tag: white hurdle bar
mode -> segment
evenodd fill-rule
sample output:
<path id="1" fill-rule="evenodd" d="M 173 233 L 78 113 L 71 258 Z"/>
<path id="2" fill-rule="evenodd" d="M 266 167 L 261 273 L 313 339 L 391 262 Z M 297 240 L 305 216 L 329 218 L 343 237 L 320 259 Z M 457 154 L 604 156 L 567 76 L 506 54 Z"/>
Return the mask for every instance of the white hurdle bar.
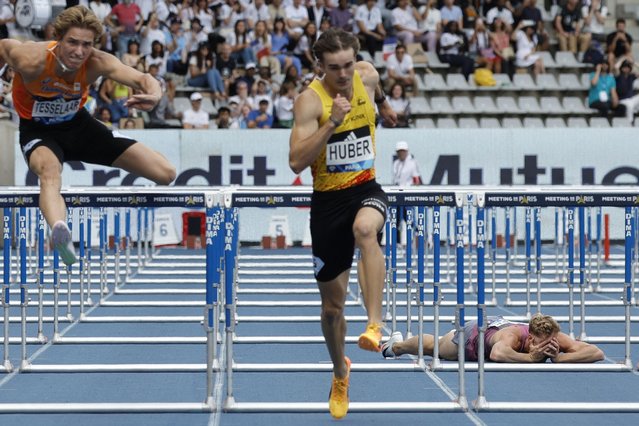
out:
<path id="1" fill-rule="evenodd" d="M 233 344 L 243 341 L 252 343 L 253 339 L 235 335 L 236 306 L 235 297 L 235 286 L 238 282 L 237 259 L 237 209 L 243 207 L 307 206 L 310 199 L 310 190 L 306 188 L 274 188 L 254 187 L 226 189 L 216 192 L 210 188 L 200 193 L 207 207 L 220 206 L 220 223 L 216 234 L 214 225 L 209 228 L 207 219 L 207 236 L 216 237 L 225 243 L 215 247 L 211 243 L 211 251 L 218 250 L 225 263 L 221 269 L 213 268 L 212 277 L 217 272 L 224 276 L 225 314 L 226 378 L 227 396 L 224 406 L 226 411 L 265 412 L 327 411 L 328 403 L 252 403 L 236 402 L 233 395 L 232 373 L 238 369 L 263 368 L 276 370 L 284 367 L 255 364 L 233 364 Z M 579 202 L 586 205 L 603 205 L 627 208 L 639 198 L 639 193 L 617 188 L 542 188 L 525 188 L 513 190 L 482 188 L 455 188 L 454 192 L 447 188 L 428 188 L 405 190 L 398 188 L 387 188 L 391 204 L 413 206 L 432 206 L 441 205 L 456 206 L 458 215 L 462 209 L 482 198 L 488 201 L 492 198 L 492 205 L 515 206 L 525 198 L 528 204 L 534 206 L 572 206 Z M 216 322 L 220 316 L 214 313 L 218 304 L 210 302 L 208 293 L 204 321 L 207 326 L 207 345 L 207 398 L 204 404 L 164 404 L 157 408 L 155 403 L 143 404 L 102 404 L 98 403 L 82 404 L 0 404 L 0 412 L 9 412 L 19 406 L 27 412 L 99 412 L 107 407 L 110 412 L 153 412 L 157 409 L 171 411 L 210 411 L 213 407 L 212 374 L 216 353 L 215 349 L 218 339 L 212 337 L 214 333 L 210 321 Z M 414 402 L 352 403 L 350 412 L 398 411 L 403 412 L 438 411 L 462 411 L 469 408 L 465 398 L 463 372 L 466 367 L 473 369 L 472 363 L 463 363 L 463 350 L 456 367 L 460 374 L 459 399 L 442 403 Z M 83 195 L 99 193 L 108 198 L 119 193 L 120 199 L 133 193 L 134 197 L 147 195 L 151 197 L 179 198 L 181 194 L 198 192 L 190 188 L 179 190 L 175 188 L 153 191 L 130 188 L 106 189 L 102 192 L 91 187 L 85 194 L 81 191 L 65 192 L 65 196 L 76 193 Z M 463 332 L 464 314 L 463 249 L 463 227 L 457 231 L 457 249 L 461 249 L 461 271 L 458 262 L 456 320 L 458 329 Z M 630 290 L 630 279 L 624 281 L 624 297 L 626 332 L 626 360 L 630 355 L 630 297 L 626 296 Z M 515 407 L 518 403 L 485 402 L 473 408 L 480 410 L 496 409 L 507 406 Z M 207 288 L 221 287 L 222 277 L 212 284 L 207 265 Z M 388 368 L 421 370 L 422 366 L 408 365 Z M 294 366 L 288 368 L 309 368 L 322 370 L 331 366 L 314 367 L 303 365 Z M 145 254 L 152 250 L 152 241 L 148 238 L 145 242 Z M 194 368 L 186 365 L 165 365 L 165 368 Z M 616 403 L 600 405 L 602 412 L 608 407 L 614 407 Z M 16 201 L 15 189 L 11 189 L 9 195 Z M 25 372 L 34 366 L 23 365 Z M 485 364 L 486 371 L 492 369 L 491 364 Z M 9 307 L 8 298 L 5 307 L 5 316 Z M 568 321 L 574 321 L 575 317 L 571 314 Z M 626 267 L 630 255 L 626 252 Z M 120 368 L 134 368 L 134 365 L 124 366 Z M 451 237 L 445 244 L 450 247 Z M 518 364 L 503 368 L 516 368 Z M 21 194 L 25 192 L 24 188 L 19 188 Z M 573 409 L 580 410 L 578 403 Z M 150 221 L 146 219 L 146 230 Z M 623 405 L 633 407 L 634 403 Z M 35 192 L 27 197 L 35 197 Z M 440 318 L 435 317 L 436 325 Z M 279 339 L 287 336 L 274 336 Z M 34 408 L 29 411 L 27 405 Z"/>
<path id="2" fill-rule="evenodd" d="M 25 209 L 38 209 L 38 187 L 0 187 L 0 205 L 3 209 L 3 239 L 4 243 L 2 301 L 4 312 L 4 372 L 13 371 L 9 358 L 9 344 L 19 340 L 9 336 L 10 310 L 12 306 L 9 287 L 13 280 L 12 265 L 19 267 L 21 335 L 19 339 L 22 351 L 19 373 L 53 372 L 124 371 L 207 371 L 207 392 L 204 403 L 54 403 L 0 404 L 0 413 L 80 412 L 209 412 L 214 410 L 213 372 L 218 371 L 216 346 L 218 338 L 219 315 L 217 310 L 219 279 L 215 274 L 217 261 L 213 257 L 221 255 L 219 249 L 222 245 L 221 222 L 216 223 L 215 210 L 221 211 L 219 190 L 211 188 L 143 188 L 137 187 L 63 188 L 62 195 L 69 207 L 69 226 L 73 227 L 75 209 L 80 211 L 79 287 L 79 291 L 72 290 L 71 268 L 67 268 L 66 310 L 66 322 L 86 321 L 84 283 L 88 282 L 88 303 L 91 299 L 89 266 L 92 260 L 85 250 L 85 227 L 94 208 L 100 208 L 100 303 L 109 305 L 103 298 L 107 292 L 107 238 L 107 207 L 116 209 L 114 216 L 114 290 L 122 286 L 121 276 L 127 277 L 131 267 L 128 246 L 130 238 L 130 215 L 128 209 L 124 216 L 126 235 L 123 269 L 120 248 L 121 208 L 144 208 L 144 224 L 138 223 L 138 247 L 144 246 L 144 259 L 138 258 L 138 266 L 147 263 L 153 251 L 152 221 L 149 217 L 149 207 L 205 208 L 207 213 L 206 226 L 207 237 L 206 256 L 205 303 L 198 303 L 197 307 L 205 309 L 202 319 L 206 332 L 206 336 L 194 338 L 170 337 L 103 337 L 77 338 L 62 336 L 59 330 L 59 289 L 60 277 L 57 250 L 53 254 L 53 303 L 43 302 L 44 262 L 44 223 L 38 212 L 38 266 L 32 274 L 37 284 L 38 306 L 38 336 L 33 338 L 26 336 L 29 275 L 26 266 L 32 262 L 27 253 L 28 219 L 32 216 Z M 43 344 L 46 340 L 42 333 L 43 306 L 54 307 L 52 344 L 91 343 L 97 344 L 106 343 L 206 343 L 206 364 L 198 365 L 157 364 L 129 365 L 33 365 L 27 357 L 26 344 Z M 13 209 L 18 211 L 16 231 L 19 250 L 15 263 L 11 252 Z M 80 315 L 76 318 L 72 317 L 71 308 L 80 305 Z M 80 301 L 72 301 L 71 296 L 79 292 Z M 86 234 L 91 235 L 90 225 Z"/>
<path id="3" fill-rule="evenodd" d="M 481 200 L 481 209 L 485 206 L 510 208 L 519 205 L 535 207 L 570 207 L 580 205 L 600 205 L 622 207 L 633 204 L 639 197 L 639 193 L 617 188 L 524 188 L 513 190 L 485 188 L 462 188 L 450 193 L 450 188 L 386 188 L 391 206 L 412 206 L 410 207 L 445 205 L 456 208 L 455 231 L 455 242 L 457 254 L 457 299 L 455 316 L 456 327 L 463 342 L 464 308 L 464 295 L 466 291 L 464 280 L 464 236 L 463 209 L 469 208 L 469 216 L 475 217 L 470 211 Z M 239 318 L 235 314 L 237 288 L 227 282 L 226 303 L 226 353 L 227 393 L 224 407 L 226 411 L 260 412 L 281 411 L 326 411 L 326 403 L 239 403 L 235 401 L 232 384 L 233 371 L 237 371 L 233 362 L 233 344 L 243 337 L 235 336 L 235 323 Z M 254 187 L 229 190 L 230 195 L 225 197 L 227 208 L 261 207 L 301 207 L 310 205 L 310 191 L 306 188 L 264 188 Z M 397 326 L 396 298 L 397 288 L 397 270 L 396 253 L 394 245 L 387 249 L 386 301 L 387 319 L 391 319 L 393 331 Z M 628 363 L 631 338 L 629 334 L 630 325 L 629 300 L 624 300 L 626 335 L 625 344 L 627 349 L 626 362 L 621 366 L 613 365 L 602 368 L 611 371 L 627 371 L 631 368 Z M 459 363 L 455 366 L 460 374 L 459 393 L 454 405 L 463 410 L 468 408 L 465 395 L 463 345 L 460 345 Z M 507 302 L 511 302 L 510 285 L 509 232 L 506 232 L 506 276 L 506 288 Z M 583 330 L 585 317 L 584 306 L 598 303 L 586 302 L 583 296 L 586 290 L 582 279 L 580 304 Z M 598 366 L 591 365 L 586 368 L 582 365 L 574 366 L 564 365 L 564 371 L 597 371 Z M 571 298 L 568 320 L 571 332 L 575 316 L 572 310 L 572 280 L 568 288 Z M 392 242 L 396 242 L 396 226 L 386 224 L 387 236 Z M 526 277 L 526 307 L 530 308 L 530 278 Z M 478 371 L 497 369 L 491 364 L 484 365 L 481 359 L 477 365 Z M 277 336 L 270 339 L 297 341 L 299 336 Z M 503 371 L 527 371 L 526 367 L 516 370 L 521 365 L 508 365 Z M 540 300 L 541 290 L 538 286 L 538 308 L 555 303 Z M 475 405 L 477 409 L 488 407 L 488 402 L 483 398 Z M 485 304 L 482 298 L 477 304 L 480 318 Z M 227 276 L 237 280 L 238 272 L 226 270 Z M 227 268 L 236 268 L 237 261 L 227 263 Z M 308 306 L 314 303 L 304 302 L 287 304 Z M 541 284 L 540 266 L 537 266 L 538 278 L 536 283 Z M 384 402 L 385 410 L 394 411 L 394 402 L 387 407 Z M 396 208 L 391 208 L 391 217 L 397 217 Z M 580 276 L 584 277 L 584 267 L 580 263 Z M 539 371 L 544 367 L 534 366 L 530 371 Z M 619 303 L 603 303 L 602 306 L 615 306 Z M 535 225 L 537 237 L 540 224 L 536 221 Z M 228 248 L 235 251 L 235 240 Z M 407 261 L 406 268 L 411 269 L 411 263 Z M 413 319 L 409 312 L 405 320 Z M 295 277 L 290 283 L 299 282 Z M 482 227 L 486 221 L 482 215 Z M 260 304 L 250 302 L 251 307 Z M 542 257 L 538 254 L 536 264 Z M 517 257 L 516 246 L 513 257 Z M 251 282 L 243 278 L 242 283 Z M 439 319 L 435 314 L 435 325 Z M 450 248 L 450 238 L 446 244 Z M 411 271 L 407 270 L 409 280 Z M 420 403 L 408 403 L 416 406 Z M 539 218 L 536 210 L 535 219 Z M 367 410 L 371 407 L 360 407 Z M 580 237 L 584 232 L 582 227 Z M 580 259 L 585 259 L 582 253 Z"/>

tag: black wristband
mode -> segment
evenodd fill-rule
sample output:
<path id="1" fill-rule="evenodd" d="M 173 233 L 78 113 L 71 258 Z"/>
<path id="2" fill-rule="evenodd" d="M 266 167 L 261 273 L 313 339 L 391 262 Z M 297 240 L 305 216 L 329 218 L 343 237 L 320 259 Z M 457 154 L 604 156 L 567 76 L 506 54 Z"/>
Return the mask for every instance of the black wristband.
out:
<path id="1" fill-rule="evenodd" d="M 342 121 L 339 121 L 335 119 L 331 116 L 329 114 L 329 119 L 333 124 L 336 128 L 340 126 L 342 123 Z"/>
<path id="2" fill-rule="evenodd" d="M 380 88 L 381 93 L 380 97 L 375 96 L 374 101 L 378 105 L 383 103 L 386 99 L 386 96 L 383 89 Z"/>

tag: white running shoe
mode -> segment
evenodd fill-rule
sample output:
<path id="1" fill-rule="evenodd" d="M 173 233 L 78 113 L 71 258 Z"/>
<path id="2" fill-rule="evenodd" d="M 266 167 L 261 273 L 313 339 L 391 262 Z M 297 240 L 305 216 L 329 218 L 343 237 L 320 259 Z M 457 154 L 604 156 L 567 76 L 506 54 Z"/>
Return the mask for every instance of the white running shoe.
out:
<path id="1" fill-rule="evenodd" d="M 75 263 L 77 260 L 72 239 L 71 233 L 66 223 L 62 221 L 57 221 L 52 228 L 51 239 L 54 247 L 59 253 L 62 260 L 65 265 L 69 266 Z"/>
<path id="2" fill-rule="evenodd" d="M 381 348 L 381 352 L 384 358 L 395 358 L 396 356 L 392 349 L 395 343 L 403 341 L 403 337 L 401 332 L 395 330 L 391 335 L 388 341 L 382 344 Z"/>

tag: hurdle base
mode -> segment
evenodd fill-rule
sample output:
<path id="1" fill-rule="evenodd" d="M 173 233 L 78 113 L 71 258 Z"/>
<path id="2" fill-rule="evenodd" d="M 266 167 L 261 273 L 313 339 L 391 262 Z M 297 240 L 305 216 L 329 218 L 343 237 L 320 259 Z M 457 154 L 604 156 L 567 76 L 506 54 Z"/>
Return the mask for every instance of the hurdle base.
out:
<path id="1" fill-rule="evenodd" d="M 4 367 L 5 372 L 12 372 L 13 370 L 13 366 L 9 360 L 5 360 L 3 364 L 3 369 Z"/>
<path id="2" fill-rule="evenodd" d="M 468 411 L 469 405 L 468 406 L 468 401 L 466 397 L 466 396 L 461 395 L 463 396 L 459 396 L 456 401 L 459 406 L 460 406 L 462 411 Z"/>
<path id="3" fill-rule="evenodd" d="M 29 361 L 25 359 L 26 360 L 22 360 L 20 365 L 19 370 L 20 371 L 28 370 L 29 369 L 31 365 Z"/>
<path id="4" fill-rule="evenodd" d="M 227 396 L 227 397 L 224 402 L 223 407 L 223 411 L 226 412 L 233 412 L 233 407 L 236 407 L 237 405 L 233 396 Z"/>
<path id="5" fill-rule="evenodd" d="M 42 344 L 46 344 L 48 342 L 48 338 L 42 333 L 38 333 L 37 338 L 38 341 Z"/>
<path id="6" fill-rule="evenodd" d="M 214 396 L 207 396 L 207 397 L 204 402 L 204 406 L 210 408 L 210 412 L 215 412 L 216 410 L 215 399 L 212 397 Z"/>
<path id="7" fill-rule="evenodd" d="M 473 408 L 475 411 L 479 411 L 484 407 L 486 406 L 487 402 L 485 396 L 482 396 L 475 400 L 473 404 Z"/>

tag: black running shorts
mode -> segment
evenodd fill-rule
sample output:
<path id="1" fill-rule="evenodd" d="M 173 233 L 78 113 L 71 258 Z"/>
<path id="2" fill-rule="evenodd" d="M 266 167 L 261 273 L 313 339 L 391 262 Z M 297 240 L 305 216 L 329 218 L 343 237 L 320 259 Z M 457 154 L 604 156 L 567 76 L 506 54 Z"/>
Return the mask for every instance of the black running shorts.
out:
<path id="1" fill-rule="evenodd" d="M 355 246 L 355 241 L 352 227 L 357 213 L 363 207 L 371 207 L 379 211 L 386 218 L 388 200 L 380 185 L 373 180 L 360 185 L 342 190 L 321 192 L 313 191 L 311 203 L 311 230 L 315 278 L 320 282 L 330 281 L 351 267 Z"/>
<path id="2" fill-rule="evenodd" d="M 81 109 L 74 118 L 67 122 L 51 125 L 40 124 L 31 120 L 21 119 L 19 127 L 19 139 L 22 152 L 28 165 L 32 151 L 39 146 L 46 146 L 55 154 L 61 164 L 67 161 L 80 161 L 88 163 L 110 166 L 123 152 L 137 141 L 124 135 L 115 130 L 110 129 L 90 115 L 85 109 Z"/>

